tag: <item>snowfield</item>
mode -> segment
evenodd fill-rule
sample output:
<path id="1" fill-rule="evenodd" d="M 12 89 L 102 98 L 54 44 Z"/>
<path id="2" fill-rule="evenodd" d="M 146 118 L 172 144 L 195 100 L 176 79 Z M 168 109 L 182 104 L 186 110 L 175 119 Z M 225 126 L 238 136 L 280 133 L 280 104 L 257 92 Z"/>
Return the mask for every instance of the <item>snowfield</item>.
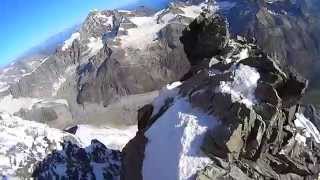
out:
<path id="1" fill-rule="evenodd" d="M 158 12 L 154 16 L 148 17 L 133 17 L 129 20 L 138 27 L 134 28 L 127 29 L 128 33 L 129 34 L 118 37 L 121 41 L 121 46 L 124 48 L 129 48 L 138 49 L 142 50 L 147 48 L 151 44 L 156 41 L 158 37 L 157 33 L 168 24 L 172 20 L 179 15 L 191 18 L 193 19 L 200 15 L 202 8 L 205 4 L 202 4 L 198 6 L 190 6 L 180 7 L 183 13 L 179 14 L 174 14 L 163 10 Z"/>
<path id="2" fill-rule="evenodd" d="M 61 150 L 60 142 L 63 142 L 63 139 L 68 136 L 75 138 L 71 135 L 56 129 L 51 128 L 46 125 L 40 123 L 29 121 L 23 120 L 19 117 L 13 116 L 7 113 L 0 113 L 2 120 L 0 120 L 0 175 L 15 176 L 16 170 L 24 168 L 30 168 L 28 172 L 32 172 L 33 165 L 27 163 L 33 163 L 37 161 L 41 161 L 48 154 L 54 149 Z"/>
<path id="3" fill-rule="evenodd" d="M 148 140 L 145 151 L 145 158 L 143 164 L 143 178 L 146 180 L 158 180 L 169 179 L 186 180 L 191 179 L 195 175 L 197 171 L 202 169 L 212 161 L 201 152 L 200 146 L 201 146 L 205 135 L 208 130 L 213 128 L 218 122 L 212 117 L 208 116 L 204 113 L 193 108 L 191 106 L 185 99 L 177 99 L 174 105 L 167 110 L 152 126 L 145 134 Z"/>
<path id="4" fill-rule="evenodd" d="M 130 139 L 134 137 L 137 130 L 136 126 L 129 127 L 125 129 L 117 129 L 106 127 L 97 128 L 89 125 L 79 125 L 79 129 L 75 135 L 70 134 L 58 129 L 51 128 L 44 124 L 32 121 L 28 121 L 12 115 L 8 113 L 0 112 L 0 176 L 3 175 L 7 177 L 13 178 L 17 176 L 17 172 L 22 169 L 27 169 L 28 173 L 32 173 L 36 162 L 41 161 L 54 150 L 62 150 L 61 144 L 64 140 L 68 140 L 84 148 L 90 146 L 92 140 L 96 139 L 104 144 L 108 149 L 121 150 Z M 57 167 L 63 173 L 63 167 Z M 95 166 L 94 166 L 96 168 L 100 168 Z"/>
<path id="5" fill-rule="evenodd" d="M 139 49 L 141 50 L 147 48 L 147 46 L 151 44 L 157 37 L 157 32 L 158 32 L 166 25 L 164 24 L 157 24 L 156 21 L 156 17 L 133 17 L 129 20 L 136 25 L 137 25 L 137 28 L 134 28 L 128 29 L 128 35 L 121 36 L 120 38 L 122 43 L 121 43 L 123 48 L 130 48 Z"/>
<path id="6" fill-rule="evenodd" d="M 78 129 L 75 135 L 76 136 L 80 139 L 81 143 L 85 146 L 89 146 L 90 145 L 92 140 L 95 139 L 99 141 L 104 144 L 107 148 L 115 150 L 122 150 L 125 145 L 135 136 L 137 131 L 138 131 L 137 126 L 131 126 L 127 128 L 119 129 L 108 127 L 100 127 L 98 128 L 93 126 L 87 125 L 78 125 Z"/>
<path id="7" fill-rule="evenodd" d="M 147 131 L 145 134 L 148 140 L 145 151 L 145 156 L 142 173 L 145 180 L 161 180 L 168 179 L 189 180 L 195 175 L 197 171 L 203 168 L 212 161 L 201 152 L 200 147 L 207 131 L 212 128 L 218 123 L 216 119 L 192 107 L 188 101 L 183 98 L 177 97 L 173 106 L 168 109 Z M 161 108 L 159 108 L 165 101 L 165 99 L 176 96 L 177 91 L 177 87 L 182 83 L 178 82 L 170 85 L 161 92 L 159 97 L 153 103 L 156 112 Z"/>

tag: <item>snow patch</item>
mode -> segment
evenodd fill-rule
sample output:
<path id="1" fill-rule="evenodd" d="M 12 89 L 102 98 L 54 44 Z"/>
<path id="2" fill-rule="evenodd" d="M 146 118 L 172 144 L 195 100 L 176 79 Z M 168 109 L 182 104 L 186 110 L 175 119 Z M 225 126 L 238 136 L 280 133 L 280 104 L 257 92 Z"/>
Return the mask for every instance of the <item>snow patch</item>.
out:
<path id="1" fill-rule="evenodd" d="M 175 82 L 174 82 L 170 84 L 168 84 L 166 88 L 169 90 L 171 90 L 180 86 L 181 85 L 183 84 L 179 81 Z"/>
<path id="2" fill-rule="evenodd" d="M 26 109 L 31 110 L 33 105 L 41 101 L 41 99 L 35 98 L 24 97 L 18 98 L 13 98 L 13 96 L 11 95 L 7 95 L 9 96 L 6 96 L 1 99 L 0 100 L 0 112 L 7 112 L 11 114 L 13 114 L 16 112 L 20 111 L 20 109 Z"/>
<path id="3" fill-rule="evenodd" d="M 242 61 L 240 60 L 247 59 L 249 56 L 249 49 L 247 48 L 242 48 L 239 54 L 234 55 L 230 57 L 226 58 L 226 63 L 237 62 Z"/>
<path id="4" fill-rule="evenodd" d="M 128 34 L 123 36 L 120 36 L 121 42 L 123 48 L 129 48 L 140 49 L 140 50 L 144 49 L 154 41 L 157 39 L 157 32 L 158 32 L 166 25 L 164 24 L 157 24 L 156 19 L 155 17 L 134 17 L 130 18 L 130 21 L 136 25 L 137 25 L 137 28 L 132 28 L 127 30 Z"/>
<path id="5" fill-rule="evenodd" d="M 169 85 L 168 85 L 160 90 L 159 95 L 159 96 L 155 98 L 152 104 L 154 108 L 152 115 L 152 116 L 156 115 L 165 104 L 168 99 L 172 99 L 178 95 L 178 88 L 181 84 L 181 82 L 175 82 Z"/>
<path id="6" fill-rule="evenodd" d="M 118 10 L 119 13 L 132 13 L 132 11 L 128 10 Z"/>
<path id="7" fill-rule="evenodd" d="M 303 114 L 299 113 L 296 113 L 295 116 L 296 116 L 296 120 L 294 122 L 295 126 L 300 129 L 303 129 L 303 134 L 298 136 L 297 140 L 303 143 L 304 145 L 306 142 L 306 137 L 308 138 L 312 137 L 318 143 L 320 143 L 320 134 L 318 130 L 310 120 L 306 118 Z"/>
<path id="8" fill-rule="evenodd" d="M 66 50 L 72 45 L 73 41 L 77 39 L 78 40 L 80 40 L 80 33 L 78 32 L 74 33 L 73 33 L 69 39 L 65 41 L 63 46 L 62 47 L 62 51 L 65 51 Z"/>
<path id="9" fill-rule="evenodd" d="M 216 119 L 201 112 L 193 108 L 185 99 L 179 98 L 175 102 L 147 131 L 144 135 L 149 139 L 145 149 L 145 158 L 143 164 L 143 179 L 148 180 L 161 180 L 168 179 L 189 180 L 193 179 L 198 170 L 202 169 L 211 162 L 210 158 L 203 155 L 200 147 L 207 131 L 215 126 L 218 122 Z"/>
<path id="10" fill-rule="evenodd" d="M 240 60 L 241 62 L 241 60 L 249 58 L 249 52 L 248 48 L 243 48 L 245 49 L 242 49 L 237 57 L 239 62 Z"/>
<path id="11" fill-rule="evenodd" d="M 111 26 L 112 29 L 113 25 L 113 16 L 109 16 L 111 17 L 107 17 L 107 20 L 105 24 L 104 22 L 104 25 L 109 26 Z"/>
<path id="12" fill-rule="evenodd" d="M 53 83 L 52 96 L 57 96 L 58 91 L 61 87 L 66 81 L 67 80 L 63 77 L 61 76 L 59 77 L 57 82 Z"/>
<path id="13" fill-rule="evenodd" d="M 131 126 L 127 128 L 123 129 L 119 129 L 108 127 L 100 127 L 98 128 L 93 126 L 87 125 L 78 125 L 78 127 L 77 131 L 75 135 L 80 139 L 84 146 L 88 146 L 90 145 L 92 140 L 96 139 L 104 144 L 107 148 L 117 150 L 122 150 L 125 145 L 136 135 L 137 129 L 138 131 L 137 126 Z"/>
<path id="14" fill-rule="evenodd" d="M 206 4 L 203 4 L 196 6 L 197 5 L 187 6 L 180 8 L 184 13 L 183 15 L 186 17 L 189 17 L 194 19 L 199 16 L 202 11 L 202 9 L 205 5 Z"/>
<path id="15" fill-rule="evenodd" d="M 230 68 L 235 68 L 233 71 L 233 79 L 235 79 L 231 82 L 226 82 L 222 81 L 216 91 L 224 93 L 227 93 L 231 95 L 233 101 L 238 101 L 244 104 L 248 107 L 251 107 L 254 103 L 255 105 L 256 101 L 254 93 L 257 86 L 257 83 L 260 78 L 260 74 L 256 71 L 256 69 L 246 65 L 239 64 L 238 68 L 234 66 Z"/>
<path id="16" fill-rule="evenodd" d="M 103 42 L 101 38 L 90 37 L 89 39 L 89 43 L 87 45 L 88 49 L 86 53 L 89 53 L 90 58 L 91 57 L 97 54 L 100 50 L 101 49 L 103 48 Z"/>

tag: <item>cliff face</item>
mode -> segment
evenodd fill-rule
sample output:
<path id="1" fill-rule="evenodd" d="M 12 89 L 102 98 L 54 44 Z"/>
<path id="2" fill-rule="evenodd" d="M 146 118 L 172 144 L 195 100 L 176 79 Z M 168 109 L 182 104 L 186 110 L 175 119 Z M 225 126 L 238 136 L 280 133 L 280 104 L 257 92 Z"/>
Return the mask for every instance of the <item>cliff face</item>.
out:
<path id="1" fill-rule="evenodd" d="M 264 53 L 259 47 L 242 39 L 228 39 L 228 26 L 222 17 L 210 14 L 203 14 L 190 24 L 188 28 L 184 31 L 181 40 L 185 46 L 186 53 L 192 66 L 188 74 L 179 82 L 174 83 L 163 89 L 153 103 L 145 106 L 139 112 L 138 120 L 139 130 L 135 138 L 126 145 L 123 152 L 123 162 L 122 179 L 138 180 L 177 179 L 196 179 L 200 180 L 219 179 L 317 179 L 319 175 L 319 149 L 319 130 L 304 115 L 298 100 L 303 96 L 308 82 L 293 72 L 281 70 L 275 61 Z M 203 39 L 207 34 L 211 34 L 209 41 L 204 43 Z M 195 54 L 205 55 L 207 51 L 213 54 L 201 58 Z M 204 48 L 198 48 L 199 52 L 193 51 L 198 45 Z"/>

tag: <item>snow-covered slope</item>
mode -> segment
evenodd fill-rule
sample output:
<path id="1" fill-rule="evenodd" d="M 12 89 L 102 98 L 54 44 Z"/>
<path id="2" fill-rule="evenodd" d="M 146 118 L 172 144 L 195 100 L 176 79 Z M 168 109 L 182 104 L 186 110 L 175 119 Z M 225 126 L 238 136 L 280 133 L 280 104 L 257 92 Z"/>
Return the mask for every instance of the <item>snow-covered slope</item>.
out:
<path id="1" fill-rule="evenodd" d="M 54 150 L 62 150 L 61 143 L 65 140 L 69 140 L 75 143 L 79 143 L 79 140 L 74 136 L 56 129 L 51 128 L 46 125 L 30 121 L 23 120 L 19 117 L 13 116 L 7 113 L 0 113 L 0 174 L 4 176 L 8 176 L 27 177 L 31 175 L 34 169 L 35 163 L 42 160 Z"/>
<path id="2" fill-rule="evenodd" d="M 46 125 L 39 123 L 25 120 L 7 113 L 0 113 L 0 176 L 12 178 L 30 178 L 34 172 L 37 178 L 41 179 L 52 178 L 56 172 L 60 177 L 67 177 L 71 174 L 67 173 L 72 158 L 85 158 L 85 153 L 77 157 L 73 157 L 84 148 L 89 158 L 86 163 L 77 170 L 82 173 L 87 173 L 88 177 L 94 177 L 100 180 L 106 172 L 116 170 L 112 168 L 120 168 L 120 157 L 119 152 L 113 150 L 121 150 L 124 145 L 134 136 L 136 131 L 135 127 L 131 127 L 127 129 L 99 128 L 95 128 L 87 125 L 80 125 L 78 130 L 75 135 L 57 129 L 51 128 Z M 91 167 L 92 175 L 84 170 L 84 166 Z M 119 176 L 119 170 L 111 176 Z M 70 151 L 75 151 L 74 153 L 68 154 Z M 63 157 L 64 160 L 58 159 Z M 73 166 L 77 166 L 76 162 Z M 107 153 L 103 155 L 100 153 Z M 36 173 L 41 172 L 40 175 Z M 48 169 L 47 167 L 53 167 Z"/>
<path id="3" fill-rule="evenodd" d="M 202 169 L 206 166 L 211 163 L 211 160 L 202 153 L 200 147 L 203 141 L 205 134 L 219 122 L 215 118 L 208 116 L 200 110 L 193 108 L 191 104 L 185 99 L 181 97 L 178 97 L 178 93 L 176 89 L 162 91 L 176 91 L 174 92 L 162 92 L 160 98 L 166 99 L 169 97 L 163 94 L 170 94 L 174 99 L 172 103 L 174 103 L 153 125 L 151 128 L 146 131 L 145 135 L 149 142 L 146 146 L 142 174 L 145 180 L 151 179 L 155 180 L 172 179 L 182 180 L 193 179 L 196 172 Z M 157 99 L 155 103 L 159 107 L 159 99 Z"/>

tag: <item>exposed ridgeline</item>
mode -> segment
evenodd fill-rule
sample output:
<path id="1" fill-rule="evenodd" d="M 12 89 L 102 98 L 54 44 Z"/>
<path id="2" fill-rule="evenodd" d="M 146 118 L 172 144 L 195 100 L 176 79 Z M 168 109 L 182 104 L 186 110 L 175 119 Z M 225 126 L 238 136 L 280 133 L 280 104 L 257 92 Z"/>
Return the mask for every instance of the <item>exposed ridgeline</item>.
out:
<path id="1" fill-rule="evenodd" d="M 280 66 L 285 67 L 289 66 L 294 68 L 305 77 L 311 80 L 309 91 L 306 98 L 306 102 L 319 104 L 319 91 L 320 83 L 318 79 L 319 74 L 320 54 L 320 36 L 318 35 L 320 30 L 320 1 L 316 0 L 229 0 L 213 0 L 213 8 L 218 10 L 221 14 L 227 18 L 230 25 L 230 33 L 233 35 L 240 35 L 246 37 L 252 41 L 251 38 L 258 45 L 270 56 L 275 60 L 280 62 Z M 200 3 L 206 0 L 191 0 L 190 3 Z"/>
<path id="2" fill-rule="evenodd" d="M 300 0 L 296 1 L 288 0 L 246 0 L 242 1 L 234 0 L 220 0 L 216 1 L 233 7 L 226 9 L 222 9 L 220 12 L 227 17 L 230 24 L 230 31 L 234 34 L 238 34 L 255 39 L 257 44 L 269 55 L 280 62 L 282 66 L 292 66 L 295 68 L 306 77 L 310 78 L 318 76 L 320 52 L 320 37 L 318 33 L 320 30 L 320 2 L 316 0 Z"/>
<path id="3" fill-rule="evenodd" d="M 228 39 L 228 23 L 221 16 L 202 14 L 184 30 L 181 39 L 184 45 L 186 53 L 192 66 L 189 72 L 182 78 L 181 82 L 176 82 L 163 89 L 154 101 L 139 110 L 138 121 L 139 131 L 134 139 L 127 144 L 123 151 L 122 180 L 160 180 L 169 179 L 189 180 L 240 179 L 318 179 L 320 168 L 320 135 L 318 130 L 304 115 L 298 100 L 303 96 L 308 82 L 293 72 L 281 70 L 274 59 L 268 56 L 257 45 L 247 42 L 244 38 Z"/>

